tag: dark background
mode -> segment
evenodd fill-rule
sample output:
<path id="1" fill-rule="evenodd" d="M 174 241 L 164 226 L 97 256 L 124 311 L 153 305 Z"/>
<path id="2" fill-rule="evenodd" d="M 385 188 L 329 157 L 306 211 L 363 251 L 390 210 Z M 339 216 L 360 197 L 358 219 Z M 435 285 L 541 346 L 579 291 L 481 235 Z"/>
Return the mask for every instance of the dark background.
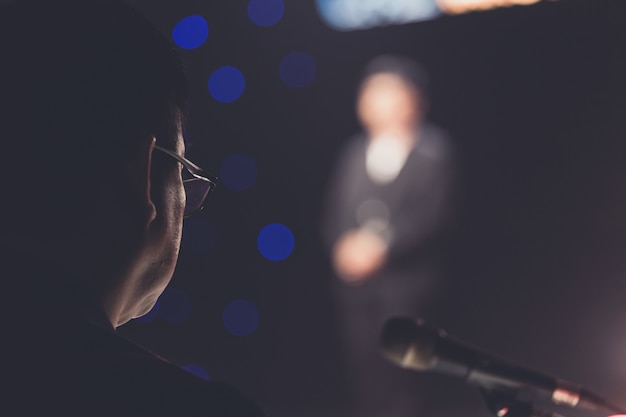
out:
<path id="1" fill-rule="evenodd" d="M 180 19 L 193 14 L 203 15 L 211 26 L 208 40 L 200 49 L 180 51 L 188 68 L 192 93 L 188 157 L 215 173 L 226 156 L 239 151 L 255 158 L 259 174 L 254 187 L 241 193 L 221 189 L 204 215 L 217 226 L 217 245 L 207 254 L 183 249 L 172 285 L 191 294 L 192 312 L 189 320 L 176 326 L 158 318 L 149 324 L 132 322 L 119 332 L 181 365 L 195 363 L 206 369 L 213 379 L 234 383 L 276 416 L 329 416 L 344 404 L 341 360 L 338 355 L 329 263 L 319 235 L 320 211 L 335 156 L 358 127 L 353 108 L 360 71 L 369 60 L 382 53 L 398 53 L 417 59 L 429 69 L 432 79 L 431 119 L 451 132 L 460 158 L 461 185 L 457 216 L 447 255 L 447 286 L 437 302 L 440 313 L 426 319 L 452 334 L 512 360 L 582 384 L 626 405 L 626 3 L 620 0 L 560 1 L 436 19 L 432 21 L 351 32 L 336 32 L 322 24 L 312 0 L 286 0 L 285 16 L 275 27 L 258 27 L 247 18 L 247 0 L 132 0 L 135 5 L 169 34 Z M 296 237 L 295 251 L 285 262 L 264 260 L 256 248 L 256 236 L 263 225 L 276 222 L 289 226 Z M 223 65 L 235 65 L 246 75 L 246 90 L 240 100 L 226 105 L 213 100 L 206 89 L 209 73 Z M 482 416 L 486 414 L 474 389 L 437 376 L 419 375 L 441 385 L 447 415 Z M 260 326 L 248 337 L 231 336 L 221 323 L 222 309 L 231 300 L 241 298 L 255 302 L 260 312 Z M 318 71 L 312 84 L 302 90 L 283 85 L 277 72 L 280 59 L 291 51 L 305 51 L 315 59 Z"/>

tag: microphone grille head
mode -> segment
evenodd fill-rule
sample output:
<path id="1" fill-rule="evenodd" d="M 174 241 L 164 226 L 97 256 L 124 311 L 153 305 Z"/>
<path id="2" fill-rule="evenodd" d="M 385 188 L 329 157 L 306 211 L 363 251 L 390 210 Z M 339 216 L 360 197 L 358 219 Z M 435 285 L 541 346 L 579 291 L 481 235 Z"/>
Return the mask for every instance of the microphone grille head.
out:
<path id="1" fill-rule="evenodd" d="M 439 335 L 437 331 L 429 327 L 421 320 L 417 320 L 407 317 L 396 317 L 388 320 L 384 326 L 381 335 L 380 340 L 383 356 L 392 362 L 404 368 L 409 368 L 420 371 L 425 371 L 433 367 L 436 361 L 435 345 Z"/>

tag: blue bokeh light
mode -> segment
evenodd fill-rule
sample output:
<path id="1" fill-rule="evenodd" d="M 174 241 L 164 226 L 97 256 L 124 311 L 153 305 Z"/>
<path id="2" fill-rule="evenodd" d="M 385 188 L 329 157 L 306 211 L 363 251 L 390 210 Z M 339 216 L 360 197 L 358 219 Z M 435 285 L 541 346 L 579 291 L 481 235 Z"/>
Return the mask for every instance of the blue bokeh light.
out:
<path id="1" fill-rule="evenodd" d="M 217 242 L 217 229 L 214 223 L 209 219 L 205 217 L 193 217 L 185 220 L 181 245 L 181 252 L 196 254 L 208 254 L 215 246 Z"/>
<path id="2" fill-rule="evenodd" d="M 249 301 L 240 299 L 231 302 L 224 308 L 222 316 L 223 324 L 230 333 L 236 336 L 247 336 L 254 332 L 257 328 L 260 320 L 258 311 L 255 305 Z"/>
<path id="3" fill-rule="evenodd" d="M 285 7 L 283 0 L 250 0 L 248 4 L 248 16 L 254 23 L 260 26 L 267 27 L 274 25 L 280 21 L 284 14 Z"/>
<path id="4" fill-rule="evenodd" d="M 196 15 L 192 15 L 181 20 L 175 27 L 172 34 L 172 37 L 175 43 L 181 48 L 191 50 L 199 47 L 206 41 L 209 31 L 209 27 L 207 22 L 202 16 Z"/>
<path id="5" fill-rule="evenodd" d="M 264 258 L 274 261 L 280 261 L 286 259 L 293 251 L 295 244 L 294 236 L 290 229 L 284 225 L 275 223 L 268 225 L 262 229 L 258 236 L 257 243 L 258 249 Z"/>
<path id="6" fill-rule="evenodd" d="M 223 103 L 230 103 L 235 101 L 241 97 L 245 89 L 245 79 L 242 73 L 237 68 L 230 66 L 223 66 L 214 71 L 210 76 L 208 86 L 211 96 L 216 100 Z"/>
<path id="7" fill-rule="evenodd" d="M 143 324 L 147 324 L 153 322 L 157 317 L 159 313 L 160 309 L 160 300 L 158 299 L 153 307 L 148 313 L 141 317 L 135 318 L 137 319 L 133 320 Z"/>
<path id="8" fill-rule="evenodd" d="M 242 154 L 233 154 L 224 160 L 221 166 L 220 173 L 221 182 L 228 188 L 234 191 L 243 191 L 251 187 L 255 182 L 257 175 L 257 169 L 254 160 L 249 156 Z"/>
<path id="9" fill-rule="evenodd" d="M 186 291 L 176 288 L 168 287 L 163 293 L 160 298 L 160 315 L 168 324 L 181 324 L 188 320 L 190 316 L 192 308 L 190 296 Z"/>
<path id="10" fill-rule="evenodd" d="M 282 81 L 289 86 L 295 88 L 301 88 L 305 87 L 311 83 L 315 77 L 316 73 L 316 66 L 312 57 L 304 52 L 292 52 L 284 57 L 280 62 L 279 71 Z"/>
<path id="11" fill-rule="evenodd" d="M 182 366 L 182 370 L 183 369 L 207 381 L 210 381 L 210 377 L 206 371 L 201 367 L 197 365 L 193 364 L 189 364 L 189 365 Z"/>

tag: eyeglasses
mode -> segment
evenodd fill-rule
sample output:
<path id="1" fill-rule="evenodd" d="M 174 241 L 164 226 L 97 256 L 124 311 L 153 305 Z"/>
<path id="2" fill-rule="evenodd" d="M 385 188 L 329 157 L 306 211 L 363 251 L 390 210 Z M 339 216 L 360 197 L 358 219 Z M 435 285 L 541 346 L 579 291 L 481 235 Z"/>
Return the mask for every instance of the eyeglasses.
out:
<path id="1" fill-rule="evenodd" d="M 182 180 L 186 197 L 186 202 L 184 210 L 184 218 L 187 218 L 201 211 L 204 207 L 205 201 L 212 190 L 214 190 L 217 184 L 217 178 L 212 177 L 192 162 L 174 152 L 168 149 L 155 145 L 156 149 L 166 154 L 180 162 L 188 173 L 188 178 Z"/>

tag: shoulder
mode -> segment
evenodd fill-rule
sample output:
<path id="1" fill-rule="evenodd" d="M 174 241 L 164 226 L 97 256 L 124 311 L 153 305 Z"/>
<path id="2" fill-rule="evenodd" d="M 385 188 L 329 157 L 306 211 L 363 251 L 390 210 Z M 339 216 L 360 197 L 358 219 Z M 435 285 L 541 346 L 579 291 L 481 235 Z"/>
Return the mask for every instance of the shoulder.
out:
<path id="1" fill-rule="evenodd" d="M 91 341 L 98 343 L 82 355 L 70 367 L 81 366 L 75 374 L 76 379 L 68 381 L 70 385 L 76 385 L 76 389 L 84 401 L 84 408 L 88 409 L 90 403 L 103 404 L 104 408 L 119 415 L 132 411 L 133 415 L 171 416 L 261 417 L 265 415 L 256 404 L 236 389 L 225 384 L 206 381 L 184 370 L 126 339 L 113 333 L 92 329 Z"/>
<path id="2" fill-rule="evenodd" d="M 367 145 L 367 138 L 365 134 L 361 133 L 351 137 L 341 146 L 341 150 L 340 154 L 344 156 L 350 156 L 359 155 L 365 152 Z"/>
<path id="3" fill-rule="evenodd" d="M 122 367 L 119 375 L 111 375 L 112 379 L 122 379 L 134 381 L 130 386 L 125 382 L 120 382 L 123 386 L 137 393 L 137 403 L 143 408 L 153 409 L 160 415 L 166 410 L 177 415 L 193 416 L 207 415 L 229 417 L 262 417 L 264 414 L 258 406 L 238 390 L 228 385 L 216 382 L 208 382 L 151 353 L 135 344 L 135 351 L 123 351 L 112 357 L 113 362 L 118 362 Z M 122 338 L 121 343 L 128 341 Z"/>
<path id="4" fill-rule="evenodd" d="M 363 134 L 359 134 L 351 137 L 339 146 L 338 151 L 334 159 L 335 171 L 344 172 L 353 170 L 364 163 L 367 144 L 366 136 Z"/>

